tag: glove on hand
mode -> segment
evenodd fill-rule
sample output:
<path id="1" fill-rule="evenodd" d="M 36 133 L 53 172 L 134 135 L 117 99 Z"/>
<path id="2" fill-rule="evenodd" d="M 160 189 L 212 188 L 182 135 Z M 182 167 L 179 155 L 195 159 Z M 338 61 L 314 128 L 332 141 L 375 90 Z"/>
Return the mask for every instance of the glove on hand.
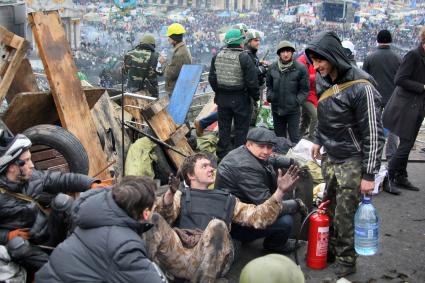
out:
<path id="1" fill-rule="evenodd" d="M 23 238 L 27 240 L 30 239 L 29 230 L 29 228 L 21 228 L 23 229 L 18 229 L 10 231 L 9 232 L 7 237 L 9 241 L 18 236 Z"/>

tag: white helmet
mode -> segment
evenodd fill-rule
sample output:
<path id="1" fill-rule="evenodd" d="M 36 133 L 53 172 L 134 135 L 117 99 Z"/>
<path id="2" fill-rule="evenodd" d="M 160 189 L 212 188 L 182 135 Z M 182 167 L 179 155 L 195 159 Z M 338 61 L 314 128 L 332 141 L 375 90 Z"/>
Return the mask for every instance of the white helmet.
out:
<path id="1" fill-rule="evenodd" d="M 350 50 L 352 55 L 355 56 L 356 54 L 355 48 L 354 44 L 350 41 L 349 40 L 345 40 L 341 42 L 342 46 L 345 48 Z"/>
<path id="2" fill-rule="evenodd" d="M 14 138 L 8 134 L 3 130 L 0 134 L 1 143 L 6 145 L 4 146 L 0 146 L 0 173 L 2 173 L 8 166 L 12 162 L 19 158 L 22 153 L 30 148 L 32 144 L 30 140 L 26 136 L 21 134 L 17 134 Z"/>

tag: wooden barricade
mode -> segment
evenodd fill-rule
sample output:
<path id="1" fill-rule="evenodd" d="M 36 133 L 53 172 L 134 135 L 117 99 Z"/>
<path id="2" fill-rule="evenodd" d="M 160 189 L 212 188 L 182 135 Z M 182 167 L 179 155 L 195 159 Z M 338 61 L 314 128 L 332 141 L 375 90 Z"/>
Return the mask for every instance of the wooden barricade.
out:
<path id="1" fill-rule="evenodd" d="M 89 157 L 90 166 L 89 175 L 95 174 L 102 168 L 107 167 L 106 155 L 102 150 L 100 142 L 97 136 L 97 131 L 92 119 L 87 101 L 84 95 L 80 80 L 77 75 L 77 70 L 63 26 L 57 11 L 47 11 L 29 13 L 28 17 L 38 49 L 51 89 L 57 112 L 62 126 L 75 135 L 80 141 L 84 147 Z M 102 179 L 110 178 L 109 173 L 105 171 L 98 177 Z"/>

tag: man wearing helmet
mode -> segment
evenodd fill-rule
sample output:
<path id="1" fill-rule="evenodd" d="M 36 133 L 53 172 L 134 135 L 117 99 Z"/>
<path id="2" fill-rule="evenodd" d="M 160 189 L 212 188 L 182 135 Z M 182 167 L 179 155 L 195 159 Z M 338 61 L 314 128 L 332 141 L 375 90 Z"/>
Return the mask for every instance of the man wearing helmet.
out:
<path id="1" fill-rule="evenodd" d="M 261 87 L 265 83 L 265 79 L 267 71 L 267 65 L 263 64 L 259 59 L 257 55 L 260 46 L 261 38 L 260 32 L 255 30 L 248 30 L 246 33 L 246 37 L 245 50 L 246 50 L 253 61 L 257 69 L 258 75 L 259 86 Z"/>
<path id="2" fill-rule="evenodd" d="M 156 68 L 158 61 L 159 54 L 155 50 L 155 39 L 153 35 L 149 33 L 145 33 L 142 38 L 139 45 L 136 46 L 135 49 L 131 50 L 125 55 L 124 62 L 124 68 L 128 75 L 128 82 L 127 87 L 129 91 L 134 92 L 142 90 L 147 90 L 151 96 L 158 97 L 158 86 L 157 75 L 161 73 L 156 71 Z"/>
<path id="3" fill-rule="evenodd" d="M 294 44 L 288 41 L 282 41 L 277 45 L 276 53 L 278 57 L 277 61 L 272 64 L 269 69 L 266 80 L 267 90 L 267 100 L 271 103 L 272 107 L 274 130 L 278 137 L 285 137 L 289 136 L 290 141 L 295 144 L 299 142 L 299 138 L 300 107 L 309 95 L 310 86 L 309 81 L 309 76 L 305 66 L 294 58 L 295 48 Z"/>
<path id="4" fill-rule="evenodd" d="M 72 204 L 72 198 L 60 192 L 81 192 L 87 190 L 95 180 L 86 176 L 79 174 L 34 170 L 34 165 L 32 161 L 30 152 L 31 142 L 26 136 L 19 134 L 14 137 L 4 130 L 0 130 L 0 245 L 6 245 L 11 258 L 31 272 L 35 271 L 48 261 L 48 255 L 36 245 L 40 244 L 54 246 L 66 237 L 67 230 L 70 226 L 69 215 Z M 45 211 L 45 207 L 51 207 L 51 213 Z"/>
<path id="5" fill-rule="evenodd" d="M 248 54 L 243 48 L 244 47 L 245 35 L 238 29 L 230 29 L 225 36 L 225 43 L 227 44 L 217 55 L 212 58 L 209 76 L 209 82 L 215 93 L 215 102 L 218 107 L 219 140 L 217 146 L 217 156 L 222 159 L 226 154 L 235 147 L 239 147 L 245 143 L 249 127 L 252 111 L 252 100 L 259 101 L 259 89 L 257 72 L 255 65 Z M 234 147 L 231 145 L 231 132 L 232 120 L 234 123 Z"/>
<path id="6" fill-rule="evenodd" d="M 182 25 L 178 23 L 173 23 L 168 27 L 167 32 L 168 40 L 170 44 L 174 46 L 172 57 L 170 62 L 166 64 L 166 58 L 162 56 L 159 58 L 159 62 L 164 65 L 163 70 L 165 78 L 165 89 L 167 93 L 171 96 L 173 91 L 181 69 L 184 64 L 192 64 L 192 58 L 189 50 L 186 45 L 183 41 L 183 34 L 187 32 Z"/>

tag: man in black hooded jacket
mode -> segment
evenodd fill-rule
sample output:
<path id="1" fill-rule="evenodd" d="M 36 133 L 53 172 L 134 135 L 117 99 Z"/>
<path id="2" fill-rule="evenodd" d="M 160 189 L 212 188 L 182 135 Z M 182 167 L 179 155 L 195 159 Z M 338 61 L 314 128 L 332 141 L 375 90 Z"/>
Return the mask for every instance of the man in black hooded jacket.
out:
<path id="1" fill-rule="evenodd" d="M 326 199 L 332 200 L 329 211 L 332 218 L 330 232 L 328 258 L 331 261 L 337 260 L 334 266 L 336 276 L 342 277 L 355 272 L 356 256 L 354 245 L 354 217 L 361 195 L 369 193 L 374 189 L 374 174 L 378 172 L 384 139 L 381 121 L 381 105 L 379 93 L 371 83 L 373 81 L 367 73 L 352 65 L 344 52 L 341 41 L 334 32 L 321 32 L 310 42 L 305 51 L 313 63 L 315 69 L 332 86 L 322 93 L 319 99 L 318 109 L 318 121 L 312 153 L 312 159 L 322 159 L 322 172 L 326 182 Z M 320 150 L 323 146 L 325 154 L 321 157 Z"/>

